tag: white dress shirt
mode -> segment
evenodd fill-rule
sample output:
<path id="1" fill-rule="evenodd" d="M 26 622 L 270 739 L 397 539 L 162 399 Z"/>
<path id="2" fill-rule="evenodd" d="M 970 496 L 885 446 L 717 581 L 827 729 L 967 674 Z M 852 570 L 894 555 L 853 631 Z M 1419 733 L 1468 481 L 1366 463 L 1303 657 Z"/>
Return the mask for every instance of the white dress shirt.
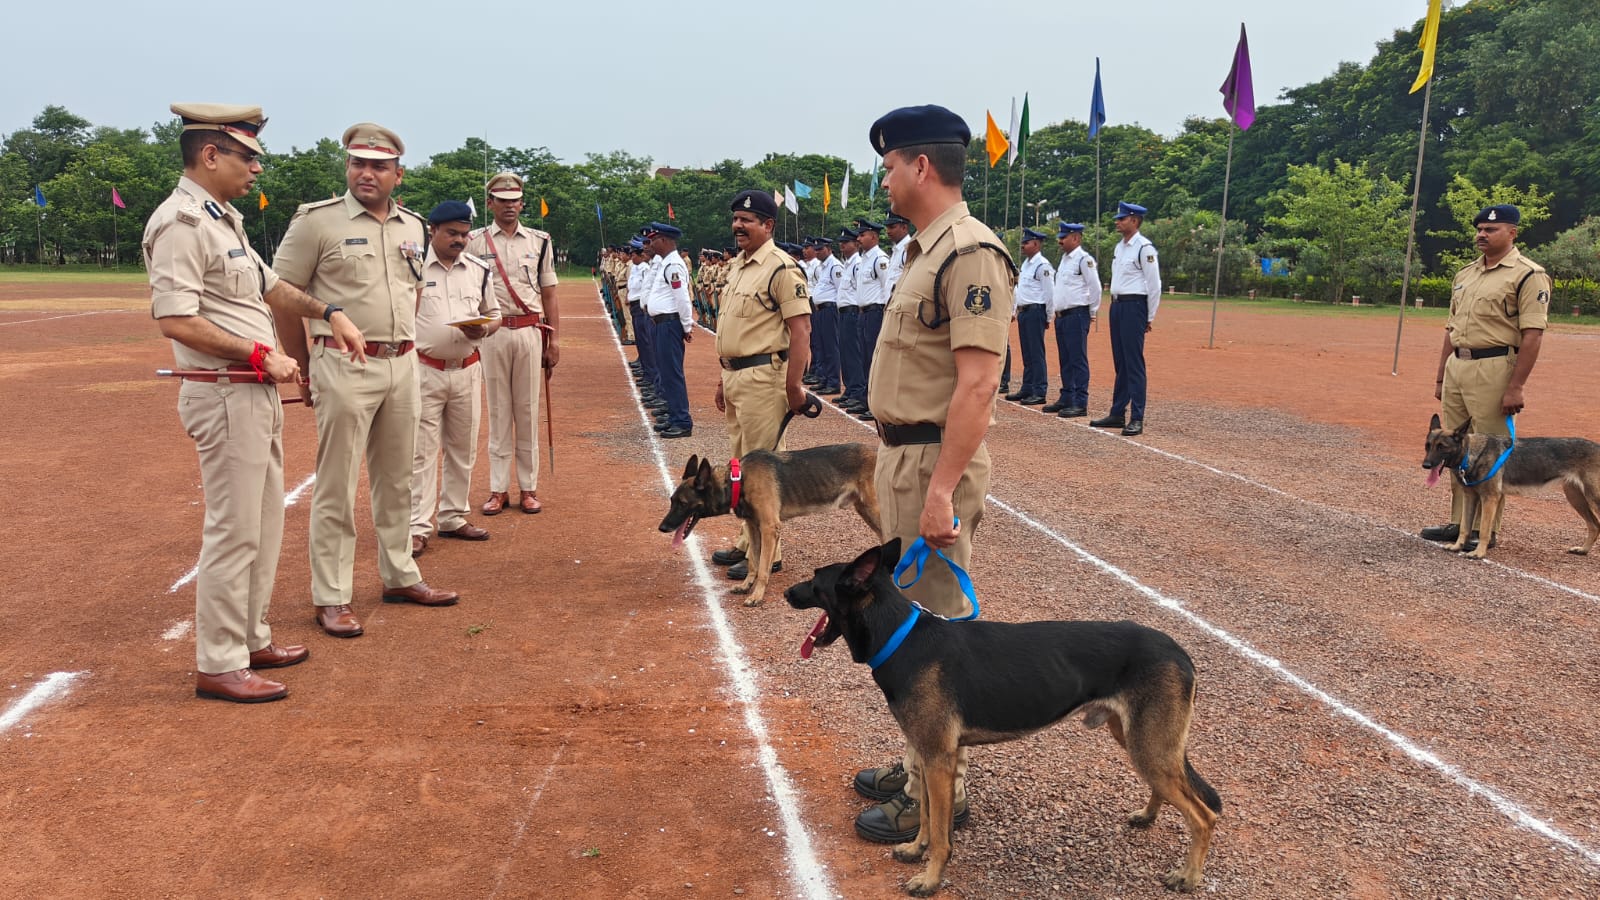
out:
<path id="1" fill-rule="evenodd" d="M 1135 233 L 1130 240 L 1118 241 L 1114 253 L 1114 262 L 1110 288 L 1113 300 L 1125 294 L 1142 294 L 1146 296 L 1148 321 L 1153 323 L 1160 300 L 1161 283 L 1157 253 L 1152 243 L 1141 234 Z"/>
<path id="2" fill-rule="evenodd" d="M 1052 315 L 1070 309 L 1082 306 L 1089 306 L 1091 317 L 1098 316 L 1102 293 L 1096 264 L 1094 259 L 1081 245 L 1063 257 L 1056 270 L 1051 311 Z"/>

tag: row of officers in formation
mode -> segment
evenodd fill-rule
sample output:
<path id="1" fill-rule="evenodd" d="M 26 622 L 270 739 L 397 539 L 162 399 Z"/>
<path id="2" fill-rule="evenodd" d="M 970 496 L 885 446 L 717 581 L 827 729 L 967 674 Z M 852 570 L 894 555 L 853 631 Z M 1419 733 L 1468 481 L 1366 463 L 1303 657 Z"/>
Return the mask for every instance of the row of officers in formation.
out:
<path id="1" fill-rule="evenodd" d="M 667 438 L 689 437 L 693 430 L 682 363 L 684 341 L 692 341 L 694 323 L 714 332 L 721 328 L 728 271 L 739 247 L 700 250 L 698 267 L 679 248 L 683 232 L 672 225 L 652 221 L 625 245 L 603 248 L 599 264 L 603 295 L 625 344 L 636 344 L 646 401 L 658 410 L 657 432 Z M 890 298 L 905 266 L 912 228 L 907 219 L 891 211 L 882 223 L 861 217 L 834 237 L 808 236 L 800 243 L 772 242 L 801 272 L 810 297 L 810 362 L 802 382 L 865 422 L 876 419 L 866 399 L 868 380 Z M 1022 260 L 1015 284 L 1015 321 L 1023 366 L 1016 392 L 1011 392 L 1012 351 L 1007 347 L 999 388 L 1005 398 L 1065 418 L 1086 416 L 1090 375 L 1087 346 L 1091 326 L 1097 323 L 1104 294 L 1096 260 L 1083 244 L 1084 224 L 1061 222 L 1053 239 L 1061 251 L 1055 264 L 1042 249 L 1051 237 L 1028 227 L 1022 230 Z M 1112 306 L 1111 346 L 1116 373 L 1111 414 L 1091 424 L 1142 434 L 1146 391 L 1142 336 L 1153 327 L 1162 285 L 1155 246 L 1138 231 L 1147 209 L 1124 201 L 1118 207 L 1111 293 L 1114 298 L 1139 298 L 1142 309 Z M 1058 397 L 1051 401 L 1045 336 L 1054 324 L 1059 383 Z"/>

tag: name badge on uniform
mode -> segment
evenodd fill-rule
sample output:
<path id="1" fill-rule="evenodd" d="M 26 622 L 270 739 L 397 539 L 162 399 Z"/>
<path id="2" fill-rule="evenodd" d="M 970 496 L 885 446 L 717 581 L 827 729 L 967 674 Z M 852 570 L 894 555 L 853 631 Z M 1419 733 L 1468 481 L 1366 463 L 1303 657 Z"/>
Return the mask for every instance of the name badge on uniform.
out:
<path id="1" fill-rule="evenodd" d="M 436 281 L 429 281 L 424 286 L 430 288 L 438 286 Z"/>
<path id="2" fill-rule="evenodd" d="M 246 255 L 246 250 L 242 248 L 235 248 L 229 250 L 227 254 L 229 258 L 238 258 Z"/>
<path id="3" fill-rule="evenodd" d="M 347 238 L 344 240 L 344 244 L 349 245 L 365 245 L 368 243 L 368 239 L 364 237 L 359 237 L 357 238 Z"/>

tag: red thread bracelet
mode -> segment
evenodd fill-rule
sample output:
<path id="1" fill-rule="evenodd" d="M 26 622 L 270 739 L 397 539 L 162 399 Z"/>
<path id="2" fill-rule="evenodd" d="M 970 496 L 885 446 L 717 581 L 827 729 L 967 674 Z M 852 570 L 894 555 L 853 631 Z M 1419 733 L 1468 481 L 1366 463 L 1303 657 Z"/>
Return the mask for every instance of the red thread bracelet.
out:
<path id="1" fill-rule="evenodd" d="M 255 372 L 259 383 L 264 383 L 268 380 L 264 365 L 265 357 L 273 351 L 270 346 L 260 342 L 254 342 L 252 353 L 249 360 L 250 365 Z"/>

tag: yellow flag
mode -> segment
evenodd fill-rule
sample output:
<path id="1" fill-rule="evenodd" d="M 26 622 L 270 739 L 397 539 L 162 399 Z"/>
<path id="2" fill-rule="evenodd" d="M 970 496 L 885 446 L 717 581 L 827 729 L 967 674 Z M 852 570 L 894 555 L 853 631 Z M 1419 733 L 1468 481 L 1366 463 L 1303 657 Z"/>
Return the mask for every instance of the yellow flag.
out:
<path id="1" fill-rule="evenodd" d="M 825 172 L 824 183 L 824 192 L 823 196 L 824 214 L 828 211 L 831 205 L 831 190 L 827 174 Z"/>
<path id="2" fill-rule="evenodd" d="M 998 127 L 991 113 L 986 112 L 987 120 L 987 128 L 985 140 L 985 146 L 991 168 L 1006 154 L 1009 148 L 1009 141 L 1003 132 Z"/>
<path id="3" fill-rule="evenodd" d="M 264 210 L 268 207 L 269 203 L 267 196 L 264 192 L 261 192 L 259 198 L 259 209 Z"/>
<path id="4" fill-rule="evenodd" d="M 1436 48 L 1441 12 L 1441 0 L 1430 0 L 1427 16 L 1419 45 L 1423 55 L 1420 71 L 1409 93 L 1414 93 L 1423 88 L 1433 78 Z"/>
<path id="5" fill-rule="evenodd" d="M 540 214 L 542 218 L 548 215 L 549 208 L 544 198 L 541 196 Z"/>

